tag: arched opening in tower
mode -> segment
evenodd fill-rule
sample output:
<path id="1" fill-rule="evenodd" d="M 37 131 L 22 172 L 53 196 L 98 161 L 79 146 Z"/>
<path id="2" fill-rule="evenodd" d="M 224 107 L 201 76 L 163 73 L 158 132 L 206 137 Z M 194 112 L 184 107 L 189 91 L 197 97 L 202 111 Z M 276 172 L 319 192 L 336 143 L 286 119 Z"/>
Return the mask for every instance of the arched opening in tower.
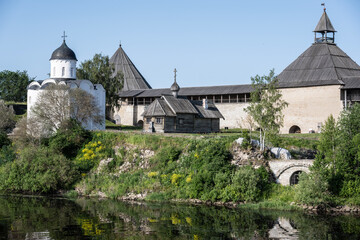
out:
<path id="1" fill-rule="evenodd" d="M 301 133 L 301 130 L 299 126 L 295 125 L 294 125 L 289 129 L 289 133 Z"/>

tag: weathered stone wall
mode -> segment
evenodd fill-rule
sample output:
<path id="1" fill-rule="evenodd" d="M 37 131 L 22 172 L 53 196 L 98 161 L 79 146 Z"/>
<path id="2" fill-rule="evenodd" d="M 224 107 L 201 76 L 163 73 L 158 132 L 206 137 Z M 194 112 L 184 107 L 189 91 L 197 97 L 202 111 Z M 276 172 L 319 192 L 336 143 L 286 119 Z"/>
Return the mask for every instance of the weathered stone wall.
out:
<path id="1" fill-rule="evenodd" d="M 242 103 L 217 103 L 216 106 L 223 116 L 224 116 L 225 120 L 224 119 L 220 119 L 220 128 L 226 128 L 224 127 L 233 128 L 237 128 L 241 127 L 245 128 L 247 127 L 246 123 L 244 123 L 245 118 L 246 120 L 247 113 L 243 110 L 250 104 L 248 103 L 240 102 Z"/>
<path id="2" fill-rule="evenodd" d="M 125 102 L 120 102 L 120 107 L 114 109 L 113 118 L 116 122 L 116 124 L 128 125 L 133 126 L 131 125 L 135 125 L 141 120 L 144 118 L 140 115 L 144 112 L 146 106 L 144 105 L 129 105 Z"/>
<path id="3" fill-rule="evenodd" d="M 336 120 L 343 108 L 340 98 L 340 85 L 331 85 L 329 86 L 321 86 L 297 88 L 293 88 L 281 89 L 283 99 L 290 105 L 283 111 L 284 117 L 284 126 L 280 129 L 281 133 L 289 133 L 290 128 L 295 125 L 301 128 L 301 133 L 308 133 L 310 128 L 316 132 L 319 132 L 318 125 L 325 122 L 325 121 L 331 113 Z"/>
<path id="4" fill-rule="evenodd" d="M 314 160 L 310 160 L 306 159 L 307 160 L 275 160 L 269 161 L 269 165 L 278 183 L 279 183 L 286 186 L 291 184 L 290 183 L 290 178 L 293 173 L 297 171 L 308 172 L 309 172 L 309 167 L 313 165 Z"/>

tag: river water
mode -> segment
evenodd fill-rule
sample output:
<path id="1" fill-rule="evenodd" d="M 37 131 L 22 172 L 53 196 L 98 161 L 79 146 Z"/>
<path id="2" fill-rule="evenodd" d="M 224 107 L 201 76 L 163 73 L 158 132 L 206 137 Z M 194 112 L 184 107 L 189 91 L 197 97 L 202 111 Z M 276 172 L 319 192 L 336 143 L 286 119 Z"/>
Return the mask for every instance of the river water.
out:
<path id="1" fill-rule="evenodd" d="M 112 239 L 235 239 L 360 239 L 360 216 L 326 216 L 308 215 L 301 212 L 288 212 L 280 211 L 231 209 L 223 207 L 184 205 L 184 204 L 144 203 L 128 203 L 119 201 L 107 200 L 81 199 L 73 200 L 57 198 L 39 197 L 8 197 L 0 196 L 0 239 Z"/>

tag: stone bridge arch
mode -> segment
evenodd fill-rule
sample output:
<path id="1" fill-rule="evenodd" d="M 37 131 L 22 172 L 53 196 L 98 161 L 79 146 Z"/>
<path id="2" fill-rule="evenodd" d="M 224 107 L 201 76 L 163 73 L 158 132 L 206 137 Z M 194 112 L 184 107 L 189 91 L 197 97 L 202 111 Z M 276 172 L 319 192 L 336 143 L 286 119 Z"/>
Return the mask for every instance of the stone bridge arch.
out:
<path id="1" fill-rule="evenodd" d="M 300 171 L 301 172 L 310 172 L 309 168 L 313 163 L 314 160 L 302 159 L 304 160 L 277 160 L 269 161 L 269 165 L 276 179 L 277 183 L 279 183 L 286 186 L 291 184 L 290 183 L 290 179 L 293 174 Z"/>

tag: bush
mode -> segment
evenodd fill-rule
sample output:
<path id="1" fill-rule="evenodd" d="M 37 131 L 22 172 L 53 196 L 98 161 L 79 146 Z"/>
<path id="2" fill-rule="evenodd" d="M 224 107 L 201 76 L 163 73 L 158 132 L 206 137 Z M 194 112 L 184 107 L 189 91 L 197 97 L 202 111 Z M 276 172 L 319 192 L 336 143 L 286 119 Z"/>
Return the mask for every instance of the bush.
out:
<path id="1" fill-rule="evenodd" d="M 83 149 L 82 149 L 80 154 L 78 154 L 75 160 L 75 163 L 78 168 L 81 172 L 85 173 L 89 171 L 95 166 L 97 165 L 102 158 L 110 157 L 107 153 L 106 155 L 106 150 L 102 142 L 100 141 L 92 141 L 88 143 L 87 143 Z"/>
<path id="2" fill-rule="evenodd" d="M 11 142 L 6 133 L 7 132 L 5 132 L 1 130 L 0 131 L 0 148 L 4 147 L 2 146 L 10 145 L 11 143 Z"/>
<path id="3" fill-rule="evenodd" d="M 250 166 L 244 166 L 246 167 L 241 167 L 237 170 L 233 176 L 232 181 L 232 187 L 236 194 L 232 197 L 234 201 L 254 201 L 258 199 L 259 199 L 261 191 L 259 187 L 258 186 L 261 180 L 259 175 L 255 169 L 254 169 Z"/>
<path id="4" fill-rule="evenodd" d="M 67 159 L 61 154 L 43 146 L 39 147 L 33 146 L 28 146 L 27 148 L 23 149 L 19 152 L 19 157 L 14 161 L 6 164 L 0 167 L 0 189 L 9 192 L 21 192 L 44 193 L 50 193 L 62 189 L 68 189 L 77 177 L 77 173 L 72 166 L 71 161 Z"/>
<path id="5" fill-rule="evenodd" d="M 10 145 L 5 145 L 0 148 L 0 165 L 5 164 L 3 163 L 11 162 L 15 159 L 16 155 L 15 156 L 14 148 Z"/>
<path id="6" fill-rule="evenodd" d="M 357 179 L 349 180 L 343 183 L 343 185 L 341 189 L 340 196 L 345 197 L 350 197 L 354 198 L 355 197 L 359 198 L 360 196 L 360 180 L 358 177 Z"/>
<path id="7" fill-rule="evenodd" d="M 246 149 L 251 148 L 251 136 L 250 138 L 249 132 L 248 130 L 244 130 L 242 135 L 243 139 L 241 146 L 242 148 Z"/>
<path id="8" fill-rule="evenodd" d="M 0 100 L 0 130 L 3 131 L 7 132 L 11 132 L 12 130 L 15 126 L 15 115 L 13 109 L 8 107 L 4 102 L 3 100 Z"/>
<path id="9" fill-rule="evenodd" d="M 49 139 L 49 146 L 53 149 L 62 153 L 65 157 L 70 158 L 74 158 L 85 143 L 89 141 L 91 137 L 91 133 L 83 128 L 80 123 L 73 119 L 70 120 L 63 123 L 63 124 L 56 133 L 56 134 Z"/>
<path id="10" fill-rule="evenodd" d="M 299 182 L 295 188 L 295 200 L 301 203 L 310 205 L 314 205 L 329 204 L 331 200 L 330 194 L 328 190 L 329 186 L 326 180 L 321 175 L 314 173 L 309 174 L 305 173 L 301 173 L 299 177 Z"/>

